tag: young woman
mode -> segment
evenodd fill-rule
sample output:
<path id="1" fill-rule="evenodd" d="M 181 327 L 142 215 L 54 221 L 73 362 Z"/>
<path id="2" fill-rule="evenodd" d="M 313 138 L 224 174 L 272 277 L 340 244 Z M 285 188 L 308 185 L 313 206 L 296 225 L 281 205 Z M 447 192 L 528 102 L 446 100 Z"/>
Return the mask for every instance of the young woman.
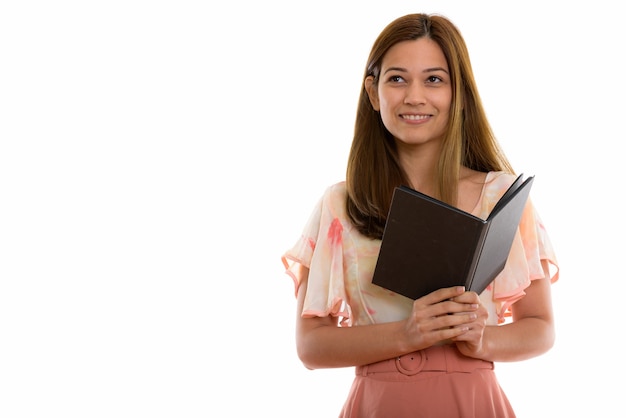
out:
<path id="1" fill-rule="evenodd" d="M 527 203 L 505 268 L 480 296 L 461 287 L 442 288 L 414 301 L 371 283 L 394 187 L 404 184 L 484 219 L 516 176 L 493 135 L 479 97 L 464 40 L 455 25 L 440 15 L 411 14 L 392 21 L 376 39 L 368 60 L 356 116 L 355 132 L 349 157 L 345 181 L 330 186 L 319 201 L 296 244 L 282 258 L 288 274 L 295 280 L 297 300 L 296 344 L 299 357 L 308 369 L 355 366 L 356 377 L 339 417 L 499 417 L 516 416 L 494 373 L 494 362 L 519 361 L 543 354 L 552 347 L 555 338 L 550 286 L 559 276 L 556 258 L 545 229 L 530 199 Z"/>

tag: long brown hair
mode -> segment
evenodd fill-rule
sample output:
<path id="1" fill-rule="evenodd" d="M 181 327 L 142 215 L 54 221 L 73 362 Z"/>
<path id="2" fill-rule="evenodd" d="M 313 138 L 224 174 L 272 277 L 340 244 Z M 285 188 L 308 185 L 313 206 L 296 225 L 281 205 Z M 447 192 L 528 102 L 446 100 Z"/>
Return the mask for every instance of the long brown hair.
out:
<path id="1" fill-rule="evenodd" d="M 427 37 L 436 42 L 442 50 L 449 67 L 452 86 L 452 99 L 449 119 L 437 168 L 437 198 L 452 204 L 456 204 L 460 167 L 464 166 L 481 172 L 496 171 L 513 172 L 513 168 L 502 151 L 492 131 L 479 96 L 465 42 L 456 26 L 448 19 L 439 15 L 411 14 L 396 19 L 384 28 L 374 43 L 368 59 L 363 81 L 369 76 L 374 76 L 374 84 L 378 83 L 383 59 L 388 50 L 397 43 Z M 365 236 L 381 239 L 394 188 L 402 184 L 408 184 L 407 176 L 399 164 L 394 138 L 385 127 L 379 114 L 372 106 L 363 83 L 358 103 L 353 140 L 348 159 L 346 177 L 348 215 L 355 226 Z"/>

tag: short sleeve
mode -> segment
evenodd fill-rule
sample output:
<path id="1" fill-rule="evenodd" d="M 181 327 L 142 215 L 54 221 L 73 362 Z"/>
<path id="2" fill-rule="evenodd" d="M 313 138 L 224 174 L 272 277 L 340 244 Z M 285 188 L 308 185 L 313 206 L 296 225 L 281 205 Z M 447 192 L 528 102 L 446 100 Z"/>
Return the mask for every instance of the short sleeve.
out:
<path id="1" fill-rule="evenodd" d="M 533 280 L 546 278 L 541 261 L 547 261 L 550 267 L 550 279 L 552 283 L 558 280 L 559 270 L 557 259 L 546 229 L 530 197 L 522 214 L 519 227 L 513 242 L 509 257 L 503 270 L 492 283 L 489 289 L 495 305 L 498 322 L 502 323 L 511 314 L 510 309 L 511 305 L 524 296 L 524 291 Z"/>
<path id="2" fill-rule="evenodd" d="M 346 303 L 346 291 L 344 283 L 344 271 L 343 248 L 344 226 L 340 218 L 340 213 L 344 210 L 341 202 L 345 202 L 339 190 L 331 186 L 316 205 L 306 224 L 300 237 L 292 248 L 285 252 L 282 258 L 287 274 L 293 278 L 297 293 L 301 278 L 294 267 L 297 262 L 310 270 L 307 282 L 307 291 L 303 309 L 303 316 L 307 317 L 331 315 L 344 318 L 350 317 Z"/>

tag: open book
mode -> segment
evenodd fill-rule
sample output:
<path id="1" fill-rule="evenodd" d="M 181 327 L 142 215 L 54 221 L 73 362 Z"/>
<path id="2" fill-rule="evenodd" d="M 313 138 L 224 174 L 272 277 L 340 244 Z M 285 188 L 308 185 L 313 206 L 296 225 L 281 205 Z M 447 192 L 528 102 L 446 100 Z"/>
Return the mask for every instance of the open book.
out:
<path id="1" fill-rule="evenodd" d="M 535 176 L 524 179 L 521 173 L 494 207 L 487 219 L 482 219 L 405 186 L 397 187 L 394 192 L 373 277 L 372 283 L 413 299 L 418 298 L 440 288 L 461 285 L 480 294 L 504 268 Z"/>

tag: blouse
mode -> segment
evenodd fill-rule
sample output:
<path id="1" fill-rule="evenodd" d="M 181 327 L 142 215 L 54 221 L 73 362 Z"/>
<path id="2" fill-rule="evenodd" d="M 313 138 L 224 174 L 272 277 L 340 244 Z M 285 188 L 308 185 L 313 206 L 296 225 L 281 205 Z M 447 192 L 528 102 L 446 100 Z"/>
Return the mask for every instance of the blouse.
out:
<path id="1" fill-rule="evenodd" d="M 339 318 L 339 326 L 354 326 L 390 322 L 406 319 L 412 311 L 413 300 L 371 283 L 380 247 L 381 241 L 364 236 L 354 228 L 347 215 L 346 206 L 347 196 L 345 182 L 341 181 L 327 188 L 315 206 L 299 238 L 293 246 L 283 254 L 282 261 L 288 275 L 292 277 L 297 292 L 301 280 L 294 267 L 297 262 L 309 269 L 309 273 L 302 315 L 308 317 L 332 315 Z M 529 197 L 526 205 L 504 269 L 480 295 L 481 301 L 488 310 L 488 325 L 503 324 L 511 314 L 510 306 L 524 296 L 524 291 L 533 280 L 545 277 L 541 261 L 546 260 L 550 266 L 549 279 L 554 283 L 558 278 L 559 270 L 557 260 L 547 232 Z M 512 174 L 501 172 L 488 172 L 479 201 L 471 213 L 485 220 L 499 199 L 517 177 Z"/>

